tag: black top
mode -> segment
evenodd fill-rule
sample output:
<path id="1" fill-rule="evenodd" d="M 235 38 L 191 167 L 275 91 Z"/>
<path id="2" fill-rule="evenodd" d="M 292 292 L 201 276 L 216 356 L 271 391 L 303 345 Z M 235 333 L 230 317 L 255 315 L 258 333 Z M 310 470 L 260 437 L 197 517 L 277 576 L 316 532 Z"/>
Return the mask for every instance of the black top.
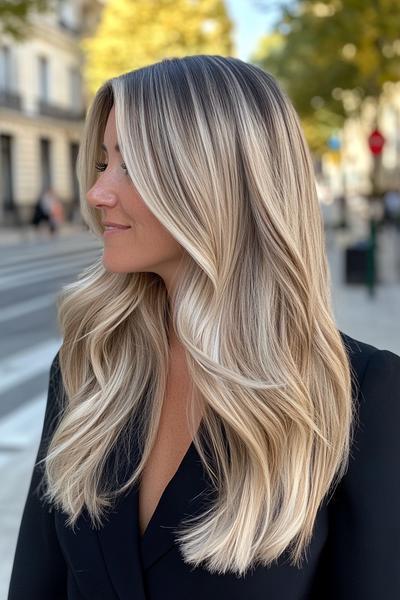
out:
<path id="1" fill-rule="evenodd" d="M 355 380 L 360 388 L 357 405 L 357 425 L 348 470 L 329 500 L 321 504 L 307 558 L 301 569 L 289 565 L 285 552 L 273 567 L 258 567 L 240 579 L 232 575 L 213 575 L 204 569 L 186 565 L 173 538 L 173 530 L 185 514 L 198 514 L 204 507 L 203 501 L 208 482 L 193 442 L 166 488 L 143 536 L 138 529 L 138 491 L 136 485 L 119 501 L 100 530 L 92 528 L 85 512 L 81 513 L 74 533 L 65 525 L 66 514 L 42 505 L 36 492 L 41 473 L 36 466 L 33 473 L 19 531 L 9 591 L 8 600 L 185 600 L 189 599 L 272 600 L 393 600 L 400 597 L 400 357 L 390 351 L 378 349 L 341 333 L 349 353 Z M 56 391 L 61 382 L 57 353 L 50 370 L 49 390 L 42 434 L 37 460 L 42 458 L 55 425 L 58 412 Z"/>

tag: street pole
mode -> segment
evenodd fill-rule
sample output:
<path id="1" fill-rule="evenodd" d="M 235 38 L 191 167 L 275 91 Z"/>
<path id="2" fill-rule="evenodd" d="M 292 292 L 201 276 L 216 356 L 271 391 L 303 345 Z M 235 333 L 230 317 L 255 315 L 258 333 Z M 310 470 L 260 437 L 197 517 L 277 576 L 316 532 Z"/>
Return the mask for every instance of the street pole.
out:
<path id="1" fill-rule="evenodd" d="M 367 286 L 368 294 L 371 298 L 375 297 L 376 293 L 376 243 L 377 223 L 375 219 L 374 215 L 371 215 L 369 220 L 370 232 L 370 236 L 367 255 Z"/>
<path id="2" fill-rule="evenodd" d="M 370 297 L 374 297 L 376 284 L 376 258 L 377 236 L 377 222 L 380 212 L 378 204 L 380 202 L 379 191 L 380 193 L 379 179 L 381 164 L 382 151 L 385 141 L 384 137 L 375 123 L 375 126 L 368 139 L 369 148 L 373 156 L 372 185 L 372 190 L 369 207 L 369 240 L 367 258 L 367 264 L 366 281 L 368 293 Z"/>

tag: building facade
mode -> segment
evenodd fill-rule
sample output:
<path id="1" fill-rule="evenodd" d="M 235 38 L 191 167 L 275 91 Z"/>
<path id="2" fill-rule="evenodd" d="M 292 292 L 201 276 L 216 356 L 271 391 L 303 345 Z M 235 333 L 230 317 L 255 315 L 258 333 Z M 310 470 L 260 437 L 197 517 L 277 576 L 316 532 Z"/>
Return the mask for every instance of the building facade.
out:
<path id="1" fill-rule="evenodd" d="M 374 167 L 374 158 L 369 148 L 368 137 L 375 127 L 375 109 L 367 104 L 361 114 L 356 117 L 347 119 L 340 134 L 340 149 L 328 152 L 324 156 L 323 166 L 324 174 L 333 195 L 369 195 L 371 191 L 371 174 Z M 379 106 L 378 127 L 384 137 L 385 141 L 381 155 L 377 172 L 377 181 L 378 189 L 383 193 L 390 190 L 400 190 L 400 82 L 389 82 L 384 84 Z"/>
<path id="2" fill-rule="evenodd" d="M 66 214 L 69 219 L 79 204 L 79 192 L 75 169 L 77 153 L 85 115 L 86 99 L 82 78 L 83 57 L 79 45 L 79 39 L 96 25 L 103 4 L 97 0 L 56 0 L 53 10 L 46 14 L 32 15 L 28 38 L 20 43 L 4 35 L 0 40 L 0 224 L 30 222 L 36 201 L 45 188 L 52 187 L 64 204 Z"/>

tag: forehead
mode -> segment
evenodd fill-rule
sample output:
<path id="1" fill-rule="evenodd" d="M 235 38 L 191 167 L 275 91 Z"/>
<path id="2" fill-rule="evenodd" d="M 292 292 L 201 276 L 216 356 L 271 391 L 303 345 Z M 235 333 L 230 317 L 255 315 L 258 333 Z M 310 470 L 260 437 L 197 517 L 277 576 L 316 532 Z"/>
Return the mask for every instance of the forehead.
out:
<path id="1" fill-rule="evenodd" d="M 117 134 L 116 130 L 115 117 L 115 110 L 113 105 L 110 111 L 108 116 L 106 125 L 104 133 L 104 140 L 101 144 L 101 149 L 106 152 L 107 152 L 109 148 L 113 147 L 115 151 L 120 152 L 119 144 L 116 141 Z"/>
<path id="2" fill-rule="evenodd" d="M 108 152 L 108 150 L 105 144 L 103 142 L 100 147 L 103 151 Z M 120 152 L 120 149 L 118 143 L 114 145 L 114 149 L 116 152 Z"/>
<path id="3" fill-rule="evenodd" d="M 104 134 L 105 137 L 109 137 L 108 136 L 112 137 L 116 135 L 115 109 L 113 105 L 108 115 L 105 129 Z"/>
<path id="4" fill-rule="evenodd" d="M 115 124 L 115 105 L 113 104 L 108 114 L 107 122 L 110 123 Z"/>

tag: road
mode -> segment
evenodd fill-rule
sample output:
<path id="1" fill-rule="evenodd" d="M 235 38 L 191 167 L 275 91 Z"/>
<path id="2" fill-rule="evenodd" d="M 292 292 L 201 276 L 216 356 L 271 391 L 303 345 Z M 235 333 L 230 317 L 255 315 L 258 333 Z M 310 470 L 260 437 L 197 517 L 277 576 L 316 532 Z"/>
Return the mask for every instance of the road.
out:
<path id="1" fill-rule="evenodd" d="M 90 233 L 82 232 L 70 237 L 63 237 L 53 240 L 1 247 L 0 268 L 0 419 L 9 413 L 38 395 L 42 394 L 45 387 L 51 360 L 61 344 L 61 339 L 57 324 L 55 299 L 62 286 L 76 279 L 77 275 L 101 255 L 101 245 Z"/>
<path id="2" fill-rule="evenodd" d="M 40 240 L 0 245 L 0 480 L 3 484 L 0 488 L 0 600 L 6 599 L 17 533 L 38 445 L 44 414 L 50 364 L 61 343 L 61 337 L 58 329 L 55 300 L 63 285 L 71 282 L 102 253 L 100 243 L 86 231 L 78 231 L 68 235 L 46 241 Z"/>

